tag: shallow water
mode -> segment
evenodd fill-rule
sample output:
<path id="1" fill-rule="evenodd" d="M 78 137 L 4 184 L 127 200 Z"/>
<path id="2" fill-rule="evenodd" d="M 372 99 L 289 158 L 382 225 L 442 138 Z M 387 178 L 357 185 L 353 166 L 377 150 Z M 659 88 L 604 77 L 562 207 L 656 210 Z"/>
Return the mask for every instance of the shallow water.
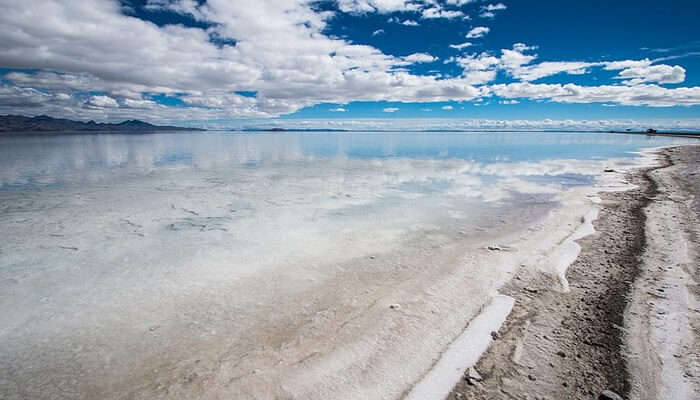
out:
<path id="1" fill-rule="evenodd" d="M 507 274 L 507 269 L 484 267 L 461 270 L 456 266 L 473 247 L 529 227 L 558 206 L 558 196 L 569 188 L 591 185 L 604 168 L 629 165 L 639 149 L 688 142 L 684 139 L 588 133 L 379 133 L 375 132 L 263 133 L 212 132 L 139 135 L 0 136 L 0 225 L 5 236 L 0 245 L 0 377 L 0 393 L 5 398 L 40 397 L 103 398 L 140 397 L 218 397 L 328 396 L 343 387 L 390 397 L 414 379 L 415 371 L 394 377 L 385 376 L 390 362 L 374 364 L 379 381 L 357 362 L 380 355 L 376 347 L 390 348 L 395 335 L 421 335 L 422 323 L 398 326 L 376 306 L 396 299 L 415 302 L 415 316 L 425 319 L 437 303 L 473 314 Z M 462 300 L 429 293 L 452 273 L 464 278 Z M 329 381 L 309 373 L 316 368 L 348 375 L 347 382 Z M 435 355 L 413 354 L 413 367 Z M 436 339 L 433 350 L 438 352 L 442 342 Z M 457 318 L 449 329 L 461 326 Z"/>

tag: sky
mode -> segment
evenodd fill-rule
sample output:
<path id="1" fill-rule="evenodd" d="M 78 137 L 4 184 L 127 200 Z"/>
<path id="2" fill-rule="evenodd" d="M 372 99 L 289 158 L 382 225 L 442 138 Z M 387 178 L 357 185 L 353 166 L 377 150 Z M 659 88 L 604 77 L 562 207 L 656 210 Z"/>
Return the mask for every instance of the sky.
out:
<path id="1" fill-rule="evenodd" d="M 634 126 L 665 126 L 687 129 L 700 129 L 700 3 L 696 0 L 651 1 L 397 0 L 0 0 L 0 114 L 43 115 L 81 120 L 116 121 L 133 118 L 152 122 L 216 128 L 270 126 L 358 128 L 402 126 L 465 127 L 583 127 L 587 129 Z"/>

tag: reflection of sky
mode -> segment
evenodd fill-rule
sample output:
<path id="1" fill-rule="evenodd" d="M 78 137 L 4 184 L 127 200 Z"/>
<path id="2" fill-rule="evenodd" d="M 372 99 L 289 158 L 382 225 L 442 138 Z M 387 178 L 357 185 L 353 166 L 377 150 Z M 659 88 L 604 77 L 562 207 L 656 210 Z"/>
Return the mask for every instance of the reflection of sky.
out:
<path id="1" fill-rule="evenodd" d="M 49 185 L 59 183 L 97 182 L 114 179 L 123 174 L 146 174 L 162 168 L 188 168 L 202 170 L 239 167 L 258 168 L 270 163 L 316 162 L 323 166 L 323 159 L 455 159 L 480 164 L 536 163 L 544 160 L 567 159 L 588 160 L 630 156 L 630 152 L 644 148 L 688 141 L 674 138 L 586 133 L 490 132 L 473 133 L 373 132 L 336 132 L 232 133 L 210 132 L 143 135 L 82 135 L 14 137 L 0 137 L 0 185 L 5 188 Z"/>

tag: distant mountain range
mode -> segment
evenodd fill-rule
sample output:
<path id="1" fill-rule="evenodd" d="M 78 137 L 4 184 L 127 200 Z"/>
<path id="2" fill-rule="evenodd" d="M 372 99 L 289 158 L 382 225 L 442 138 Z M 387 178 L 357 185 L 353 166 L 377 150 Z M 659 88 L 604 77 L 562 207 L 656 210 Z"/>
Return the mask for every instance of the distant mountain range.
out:
<path id="1" fill-rule="evenodd" d="M 75 132 L 130 132 L 139 133 L 161 131 L 203 131 L 203 129 L 168 126 L 159 126 L 137 120 L 129 120 L 119 123 L 97 123 L 93 121 L 86 122 L 55 118 L 44 116 L 29 117 L 13 115 L 0 116 L 0 134 L 15 133 L 25 133 Z"/>

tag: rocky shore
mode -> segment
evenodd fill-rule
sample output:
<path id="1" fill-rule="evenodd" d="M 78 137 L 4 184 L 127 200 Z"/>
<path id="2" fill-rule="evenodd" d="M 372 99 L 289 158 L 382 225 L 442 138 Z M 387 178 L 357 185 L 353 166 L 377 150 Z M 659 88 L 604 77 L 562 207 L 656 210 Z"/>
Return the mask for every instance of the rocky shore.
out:
<path id="1" fill-rule="evenodd" d="M 594 224 L 597 232 L 579 241 L 584 250 L 567 272 L 571 291 L 566 293 L 551 289 L 557 285 L 546 285 L 548 277 L 525 267 L 521 268 L 516 278 L 500 292 L 517 299 L 513 310 L 491 347 L 450 394 L 449 399 L 604 399 L 633 398 L 637 399 L 696 398 L 699 392 L 700 312 L 697 306 L 699 274 L 697 245 L 700 202 L 694 195 L 700 191 L 700 145 L 659 150 L 658 155 L 659 165 L 629 173 L 625 178 L 637 188 L 624 192 L 601 193 L 602 205 L 599 217 Z M 685 259 L 674 263 L 673 257 L 664 257 L 679 248 L 685 249 Z M 663 332 L 666 326 L 681 328 L 685 321 L 688 327 L 684 332 Z M 674 271 L 679 272 L 671 276 L 659 276 L 659 272 Z M 672 304 L 653 303 L 661 297 Z M 665 395 L 664 390 L 675 390 L 673 397 Z M 668 356 L 676 361 L 674 365 L 664 361 Z M 676 293 L 673 297 L 663 295 L 670 290 Z M 675 340 L 659 340 L 670 336 Z"/>

